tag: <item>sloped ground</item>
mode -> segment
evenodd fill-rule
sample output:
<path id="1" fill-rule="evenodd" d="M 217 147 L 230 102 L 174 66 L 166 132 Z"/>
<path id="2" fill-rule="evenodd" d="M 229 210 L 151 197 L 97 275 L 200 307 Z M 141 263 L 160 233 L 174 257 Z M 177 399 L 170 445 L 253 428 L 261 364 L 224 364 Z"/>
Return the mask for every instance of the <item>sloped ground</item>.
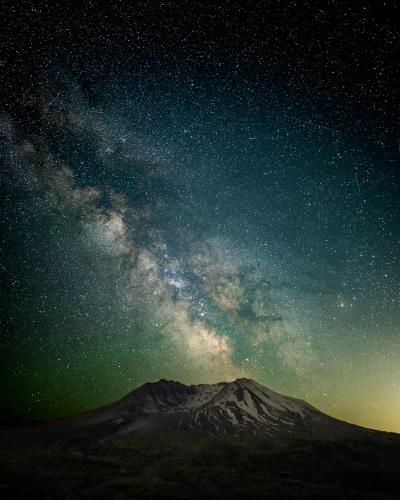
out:
<path id="1" fill-rule="evenodd" d="M 0 454 L 0 493 L 2 498 L 121 499 L 168 499 L 214 499 L 308 498 L 312 499 L 331 498 L 363 499 L 400 498 L 400 446 L 396 443 L 371 441 L 313 442 L 295 440 L 285 447 L 272 443 L 258 443 L 252 440 L 220 439 L 177 435 L 141 438 L 128 433 L 115 440 L 88 446 L 64 446 L 24 449 L 20 441 L 13 451 L 2 450 Z"/>
<path id="2" fill-rule="evenodd" d="M 225 499 L 229 500 L 286 499 L 400 499 L 400 436 L 361 428 L 329 417 L 302 401 L 277 394 L 251 380 L 240 379 L 227 384 L 188 386 L 175 382 L 162 380 L 153 384 L 146 384 L 115 403 L 73 418 L 22 427 L 0 427 L 0 498 L 17 499 Z"/>

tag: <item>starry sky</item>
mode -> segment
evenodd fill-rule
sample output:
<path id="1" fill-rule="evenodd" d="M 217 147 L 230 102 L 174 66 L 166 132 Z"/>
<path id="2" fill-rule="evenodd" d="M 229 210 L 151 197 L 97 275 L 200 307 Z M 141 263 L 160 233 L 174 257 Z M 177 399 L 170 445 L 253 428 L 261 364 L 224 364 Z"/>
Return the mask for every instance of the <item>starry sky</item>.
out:
<path id="1" fill-rule="evenodd" d="M 166 1 L 112 2 L 106 7 L 89 0 L 76 10 L 65 3 L 25 2 L 1 7 L 4 29 L 0 60 L 2 97 L 0 113 L 1 189 L 0 413 L 4 418 L 24 421 L 70 415 L 114 401 L 144 382 L 166 378 L 188 383 L 208 383 L 248 376 L 271 388 L 305 400 L 333 416 L 373 428 L 400 432 L 400 229 L 398 81 L 396 8 L 384 1 L 375 9 L 368 3 L 274 1 L 220 2 Z"/>

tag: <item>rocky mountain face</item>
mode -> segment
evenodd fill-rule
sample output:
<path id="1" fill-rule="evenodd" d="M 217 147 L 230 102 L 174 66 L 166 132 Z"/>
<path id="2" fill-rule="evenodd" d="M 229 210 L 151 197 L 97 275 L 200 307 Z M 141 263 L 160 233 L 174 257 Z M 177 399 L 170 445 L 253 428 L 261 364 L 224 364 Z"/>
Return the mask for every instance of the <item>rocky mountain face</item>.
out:
<path id="1" fill-rule="evenodd" d="M 59 428 L 73 435 L 105 439 L 112 439 L 122 433 L 181 432 L 197 433 L 204 436 L 225 437 L 255 436 L 259 439 L 281 441 L 291 437 L 309 439 L 333 439 L 337 436 L 357 436 L 375 432 L 340 421 L 322 413 L 304 401 L 279 394 L 250 379 L 241 378 L 233 381 L 214 384 L 185 385 L 175 381 L 161 380 L 154 383 L 146 383 L 115 403 L 57 424 Z"/>

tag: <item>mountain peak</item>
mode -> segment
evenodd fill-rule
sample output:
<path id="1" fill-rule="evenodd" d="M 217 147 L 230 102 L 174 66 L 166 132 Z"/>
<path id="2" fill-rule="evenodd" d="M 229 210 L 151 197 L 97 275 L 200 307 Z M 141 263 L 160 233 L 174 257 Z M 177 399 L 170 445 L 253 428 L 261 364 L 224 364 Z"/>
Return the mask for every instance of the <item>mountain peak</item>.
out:
<path id="1" fill-rule="evenodd" d="M 152 383 L 155 384 L 175 384 L 184 385 L 177 381 L 170 379 L 162 378 L 156 382 Z"/>
<path id="2" fill-rule="evenodd" d="M 233 381 L 233 383 L 242 384 L 254 384 L 257 382 L 254 380 L 249 378 L 241 377 L 243 378 L 238 378 Z"/>
<path id="3" fill-rule="evenodd" d="M 115 403 L 86 415 L 81 416 L 80 426 L 100 425 L 109 432 L 130 432 L 140 427 L 157 428 L 163 421 L 170 431 L 179 429 L 200 432 L 216 436 L 231 434 L 235 436 L 245 433 L 271 439 L 280 436 L 305 436 L 309 434 L 334 433 L 335 429 L 345 433 L 351 426 L 325 415 L 305 402 L 275 392 L 252 379 L 243 377 L 229 382 L 210 384 L 186 385 L 176 381 L 162 378 L 158 381 L 146 383 Z"/>

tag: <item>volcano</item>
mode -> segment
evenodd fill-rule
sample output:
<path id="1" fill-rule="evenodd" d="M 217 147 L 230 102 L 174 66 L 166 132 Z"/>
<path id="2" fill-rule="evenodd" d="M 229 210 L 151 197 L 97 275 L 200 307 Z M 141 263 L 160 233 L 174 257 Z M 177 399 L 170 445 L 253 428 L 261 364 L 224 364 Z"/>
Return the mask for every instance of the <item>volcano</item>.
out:
<path id="1" fill-rule="evenodd" d="M 241 378 L 230 382 L 211 384 L 185 385 L 176 381 L 162 379 L 157 382 L 144 384 L 116 402 L 74 417 L 17 428 L 3 427 L 0 433 L 0 489 L 3 498 L 183 498 L 187 499 L 300 498 L 400 498 L 400 436 L 363 428 L 328 416 L 304 401 L 279 394 L 251 379 Z"/>
<path id="2" fill-rule="evenodd" d="M 267 441 L 282 442 L 297 438 L 308 439 L 340 439 L 346 436 L 356 437 L 377 436 L 376 432 L 335 419 L 321 412 L 304 401 L 279 394 L 251 379 L 241 378 L 230 382 L 224 382 L 213 384 L 185 385 L 179 382 L 163 379 L 154 383 L 147 383 L 131 392 L 124 398 L 112 404 L 64 421 L 53 423 L 54 435 L 60 439 L 107 440 L 118 439 L 121 433 L 129 433 L 144 434 L 164 432 L 175 432 L 196 434 L 203 437 L 208 436 L 216 438 L 228 437 L 235 438 L 253 437 Z"/>

